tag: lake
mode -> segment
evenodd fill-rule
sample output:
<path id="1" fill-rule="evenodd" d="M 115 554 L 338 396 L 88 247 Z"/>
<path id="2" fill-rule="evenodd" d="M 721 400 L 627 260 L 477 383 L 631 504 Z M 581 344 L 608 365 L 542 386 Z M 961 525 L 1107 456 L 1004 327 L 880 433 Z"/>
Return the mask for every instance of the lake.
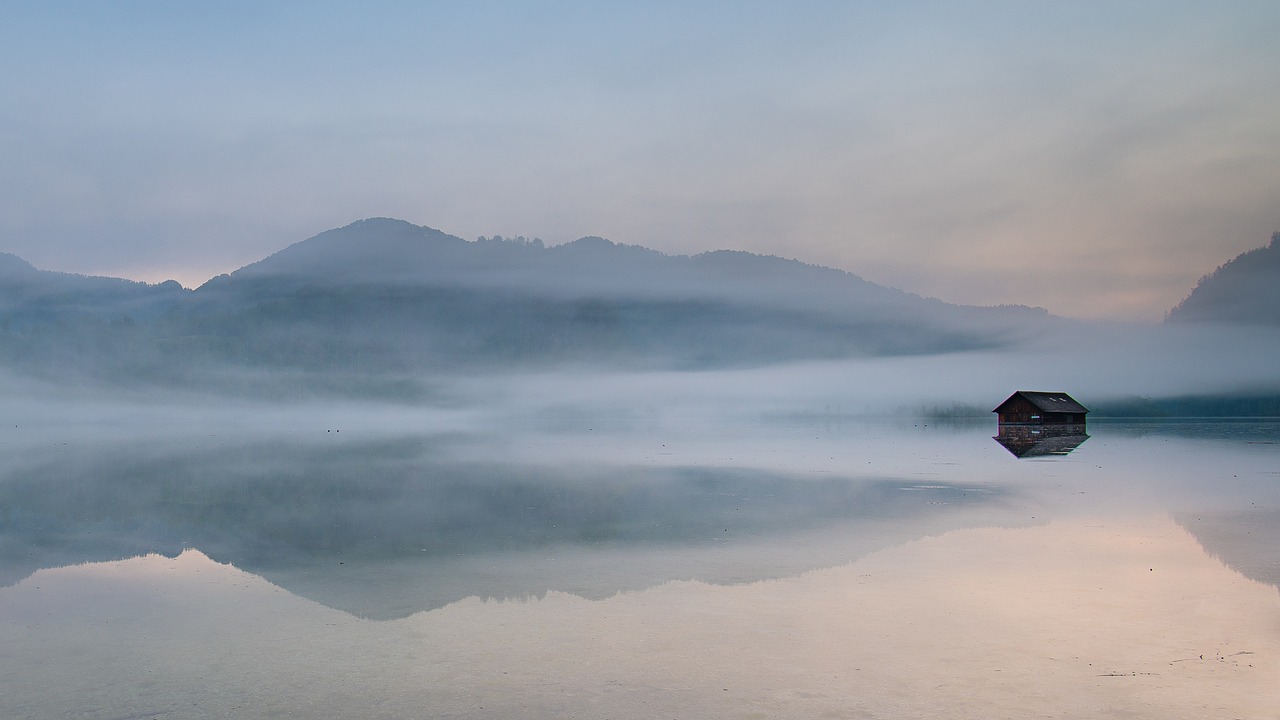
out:
<path id="1" fill-rule="evenodd" d="M 102 407 L 71 422 L 20 413 L 0 439 L 0 718 L 525 718 L 1276 717 L 1280 690 L 1280 425 L 1274 421 L 1090 422 L 1087 437 L 1019 453 L 995 441 L 995 422 L 862 419 L 831 414 L 763 413 L 716 420 L 565 411 L 493 422 L 402 408 L 370 413 L 241 410 L 209 416 L 136 409 L 123 418 Z"/>

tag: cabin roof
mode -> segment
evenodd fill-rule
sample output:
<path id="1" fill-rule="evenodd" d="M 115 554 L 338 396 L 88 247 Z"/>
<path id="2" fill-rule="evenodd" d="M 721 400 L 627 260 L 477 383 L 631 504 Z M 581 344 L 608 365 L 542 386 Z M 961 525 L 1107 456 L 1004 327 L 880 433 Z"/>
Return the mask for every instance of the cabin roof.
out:
<path id="1" fill-rule="evenodd" d="M 997 412 L 1016 397 L 1021 396 L 1043 412 L 1066 413 L 1088 413 L 1089 410 L 1065 393 L 1061 392 L 1026 391 L 1017 391 L 997 407 L 993 412 Z"/>

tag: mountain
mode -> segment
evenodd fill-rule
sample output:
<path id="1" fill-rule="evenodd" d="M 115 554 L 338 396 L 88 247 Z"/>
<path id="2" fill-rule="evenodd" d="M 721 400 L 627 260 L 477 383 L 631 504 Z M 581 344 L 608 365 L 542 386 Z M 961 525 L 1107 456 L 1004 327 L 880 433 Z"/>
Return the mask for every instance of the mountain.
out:
<path id="1" fill-rule="evenodd" d="M 1202 278 L 1190 294 L 1167 314 L 1167 322 L 1213 322 L 1264 325 L 1280 325 L 1280 233 L 1274 233 L 1268 246 L 1243 253 Z"/>
<path id="2" fill-rule="evenodd" d="M 131 313 L 161 297 L 173 298 L 182 292 L 181 286 L 172 280 L 156 285 L 116 278 L 82 275 L 39 270 L 15 255 L 0 252 L 0 311 L 5 313 L 7 319 L 13 319 L 14 315 L 67 312 L 81 312 L 90 314 L 127 312 Z"/>
<path id="3" fill-rule="evenodd" d="M 462 287 L 572 299 L 603 296 L 642 299 L 700 298 L 770 305 L 780 304 L 812 311 L 825 301 L 837 312 L 883 310 L 913 306 L 924 311 L 942 309 L 946 304 L 870 283 L 850 273 L 774 257 L 724 250 L 693 256 L 670 256 L 641 246 L 616 244 L 600 237 L 587 237 L 548 249 L 539 241 L 484 239 L 472 242 L 432 229 L 389 218 L 373 218 L 319 234 L 210 283 L 211 287 L 265 280 L 287 287 L 415 286 Z"/>
<path id="4" fill-rule="evenodd" d="M 870 283 L 850 273 L 777 258 L 729 250 L 679 257 L 592 237 L 549 248 L 536 241 L 485 239 L 473 242 L 397 220 L 378 217 L 325 232 L 204 285 L 194 293 L 200 335 L 232 336 L 247 355 L 398 371 L 586 363 L 616 366 L 693 368 L 755 365 L 794 359 L 945 352 L 1002 346 L 1048 317 L 1030 308 L 974 308 L 951 305 Z"/>
<path id="5" fill-rule="evenodd" d="M 786 259 L 729 250 L 680 257 L 591 237 L 548 248 L 539 241 L 492 239 L 470 241 L 398 220 L 376 217 L 322 233 L 188 292 L 171 283 L 158 285 L 42 272 L 11 256 L 0 257 L 0 360 L 23 371 L 52 376 L 71 368 L 115 381 L 205 384 L 227 370 L 242 369 L 389 377 L 424 377 L 436 372 L 479 371 L 573 365 L 639 369 L 744 367 L 792 360 L 939 353 L 1010 346 L 1058 321 L 1042 310 L 1022 307 L 980 308 L 953 305 L 877 285 L 849 273 Z"/>
<path id="6" fill-rule="evenodd" d="M 132 359 L 126 361 L 124 349 L 134 344 L 142 329 L 173 310 L 188 292 L 174 281 L 154 285 L 115 278 L 81 275 L 39 270 L 14 255 L 0 253 L 0 366 L 53 375 L 70 372 L 93 373 L 128 371 L 133 365 Z"/>
<path id="7" fill-rule="evenodd" d="M 38 272 L 35 268 L 24 260 L 14 255 L 7 253 L 0 253 L 0 282 L 9 281 L 13 279 L 19 279 L 32 274 Z"/>

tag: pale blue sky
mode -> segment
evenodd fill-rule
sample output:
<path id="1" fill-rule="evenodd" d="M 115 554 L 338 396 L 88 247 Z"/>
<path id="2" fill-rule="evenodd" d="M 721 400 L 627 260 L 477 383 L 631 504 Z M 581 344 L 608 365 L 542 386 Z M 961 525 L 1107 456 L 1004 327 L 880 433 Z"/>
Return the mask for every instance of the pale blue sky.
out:
<path id="1" fill-rule="evenodd" d="M 1280 220 L 1280 2 L 602 3 L 230 3 L 104 2 L 0 3 L 0 248 L 48 269 L 197 284 L 316 233 L 367 216 L 393 216 L 462 236 L 526 234 L 554 244 L 593 234 L 678 254 L 730 247 L 840 267 L 875 281 L 958 303 L 1032 303 L 1069 316 L 1157 320 L 1204 274 L 1241 251 L 1264 245 Z"/>

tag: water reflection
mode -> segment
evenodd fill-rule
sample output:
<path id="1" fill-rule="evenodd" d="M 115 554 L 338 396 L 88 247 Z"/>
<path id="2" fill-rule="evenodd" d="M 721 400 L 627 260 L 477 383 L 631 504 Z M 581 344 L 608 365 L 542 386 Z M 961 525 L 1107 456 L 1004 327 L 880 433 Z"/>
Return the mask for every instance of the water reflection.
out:
<path id="1" fill-rule="evenodd" d="M 1146 418 L 1135 420 L 1102 420 L 1094 421 L 1096 427 L 1100 425 L 1110 434 L 1131 437 L 1143 437 L 1147 436 L 1172 437 L 1198 441 L 1241 440 L 1252 443 L 1267 444 L 1280 444 L 1280 418 L 1220 418 L 1170 419 Z"/>
<path id="2" fill-rule="evenodd" d="M 1244 510 L 1183 512 L 1175 515 L 1176 522 L 1194 535 L 1205 550 L 1242 575 L 1256 581 L 1280 587 L 1280 508 L 1255 508 Z"/>
<path id="3" fill-rule="evenodd" d="M 1017 458 L 1029 458 L 1066 455 L 1073 451 L 1089 438 L 1083 425 L 1023 425 L 999 424 L 998 435 L 993 438 Z"/>
<path id="4" fill-rule="evenodd" d="M 1229 571 L 1165 517 L 1090 517 L 1027 528 L 958 530 L 903 543 L 841 566 L 772 581 L 723 586 L 694 582 L 673 583 L 593 601 L 555 592 L 533 601 L 484 602 L 474 599 L 395 621 L 369 623 L 300 599 L 263 579 L 190 550 L 174 560 L 157 556 L 43 571 L 0 592 L 0 671 L 6 679 L 0 709 L 4 717 L 496 717 L 924 717 L 983 718 L 1006 713 L 1024 717 L 1269 717 L 1280 704 L 1280 634 L 1275 627 L 1280 595 Z"/>
<path id="5" fill-rule="evenodd" d="M 450 459 L 448 439 L 415 436 L 378 441 L 319 444 L 309 441 L 227 444 L 214 448 L 146 447 L 117 444 L 50 456 L 1 476 L 0 584 L 11 584 L 39 569 L 155 553 L 173 557 L 188 547 L 264 577 L 296 593 L 367 618 L 401 617 L 469 597 L 528 597 L 555 590 L 596 598 L 680 579 L 743 583 L 847 562 L 867 552 L 934 532 L 977 524 L 1021 524 L 1025 519 L 1000 517 L 1007 490 L 901 478 L 800 475 L 735 467 L 612 467 L 570 462 L 550 466 Z"/>
<path id="6" fill-rule="evenodd" d="M 1196 433 L 1185 426 L 1094 424 L 1092 440 L 1056 462 L 1018 463 L 990 442 L 983 426 L 796 424 L 650 437 L 630 427 L 603 434 L 594 421 L 588 429 L 472 438 L 441 435 L 239 438 L 92 443 L 62 438 L 0 455 L 0 717 L 773 717 L 989 717 L 992 713 L 1032 717 L 1268 717 L 1280 703 L 1279 615 L 1280 437 L 1275 425 Z"/>

